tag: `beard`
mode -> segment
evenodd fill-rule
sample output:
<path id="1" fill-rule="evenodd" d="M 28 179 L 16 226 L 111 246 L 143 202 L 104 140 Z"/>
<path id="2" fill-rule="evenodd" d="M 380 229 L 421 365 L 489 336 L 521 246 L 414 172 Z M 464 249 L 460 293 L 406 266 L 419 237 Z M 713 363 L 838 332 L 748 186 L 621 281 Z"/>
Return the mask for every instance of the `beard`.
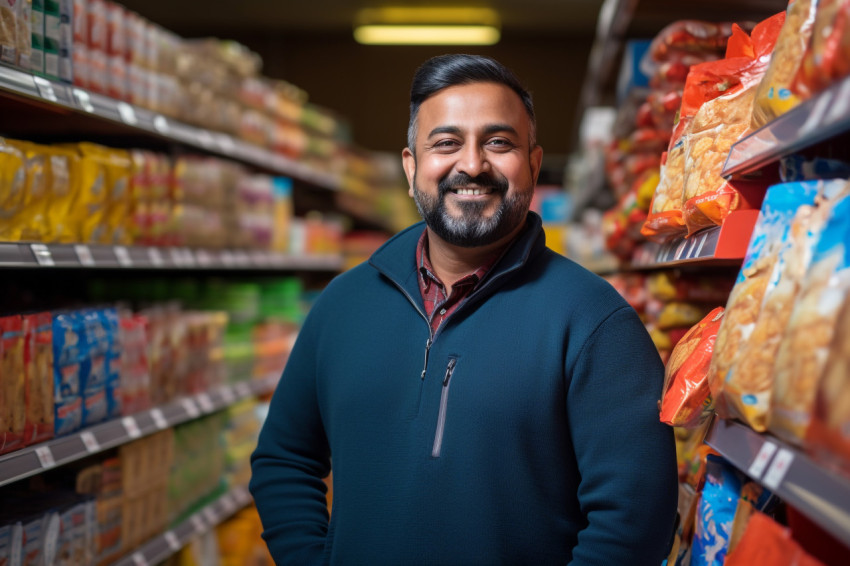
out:
<path id="1" fill-rule="evenodd" d="M 533 191 L 520 191 L 508 195 L 508 180 L 501 176 L 493 177 L 483 174 L 473 178 L 463 172 L 450 177 L 445 177 L 439 181 L 437 195 L 432 196 L 419 190 L 414 175 L 413 192 L 417 210 L 431 230 L 447 243 L 461 247 L 479 247 L 495 243 L 512 232 L 524 221 L 530 206 Z M 450 214 L 446 206 L 446 194 L 459 187 L 463 187 L 473 183 L 480 188 L 492 189 L 492 194 L 500 196 L 501 200 L 497 209 L 489 218 L 483 215 L 490 203 L 485 201 L 456 201 L 455 205 L 460 211 L 459 217 Z"/>

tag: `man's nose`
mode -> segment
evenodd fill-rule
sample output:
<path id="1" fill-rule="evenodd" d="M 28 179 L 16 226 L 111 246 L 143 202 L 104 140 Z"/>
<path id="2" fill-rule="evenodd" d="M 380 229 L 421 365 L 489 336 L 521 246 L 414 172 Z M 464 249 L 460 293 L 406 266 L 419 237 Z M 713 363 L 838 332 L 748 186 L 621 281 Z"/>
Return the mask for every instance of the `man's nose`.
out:
<path id="1" fill-rule="evenodd" d="M 457 166 L 458 172 L 466 173 L 470 177 L 474 178 L 483 172 L 488 172 L 491 167 L 486 155 L 485 150 L 476 144 L 468 144 L 464 146 L 459 158 Z"/>

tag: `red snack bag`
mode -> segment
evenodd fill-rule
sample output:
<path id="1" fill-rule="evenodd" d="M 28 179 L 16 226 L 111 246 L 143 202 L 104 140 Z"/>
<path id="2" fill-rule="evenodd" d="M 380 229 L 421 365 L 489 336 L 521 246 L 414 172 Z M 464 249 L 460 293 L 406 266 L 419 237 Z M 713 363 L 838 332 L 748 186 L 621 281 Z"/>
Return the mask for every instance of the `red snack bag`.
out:
<path id="1" fill-rule="evenodd" d="M 27 445 L 38 443 L 52 438 L 54 430 L 53 376 L 52 317 L 49 312 L 23 315 L 24 352 L 25 404 L 26 408 L 25 441 Z"/>
<path id="2" fill-rule="evenodd" d="M 807 554 L 791 536 L 790 530 L 780 525 L 763 513 L 756 512 L 750 518 L 742 538 L 726 558 L 725 566 L 750 566 L 754 565 L 789 566 L 824 566 L 822 562 Z"/>
<path id="3" fill-rule="evenodd" d="M 0 454 L 16 450 L 24 446 L 25 417 L 25 400 L 23 360 L 24 340 L 22 329 L 22 318 L 18 315 L 0 318 Z"/>
<path id="4" fill-rule="evenodd" d="M 708 382 L 708 374 L 713 347 L 724 311 L 724 307 L 717 307 L 707 315 L 684 335 L 673 350 L 665 370 L 665 380 L 660 408 L 660 420 L 668 425 L 693 428 L 701 424 L 711 412 L 712 402 Z"/>
<path id="5" fill-rule="evenodd" d="M 801 97 L 806 98 L 826 88 L 836 80 L 850 74 L 850 11 L 850 0 L 820 0 L 817 5 L 817 10 L 809 43 L 792 86 L 792 90 Z"/>

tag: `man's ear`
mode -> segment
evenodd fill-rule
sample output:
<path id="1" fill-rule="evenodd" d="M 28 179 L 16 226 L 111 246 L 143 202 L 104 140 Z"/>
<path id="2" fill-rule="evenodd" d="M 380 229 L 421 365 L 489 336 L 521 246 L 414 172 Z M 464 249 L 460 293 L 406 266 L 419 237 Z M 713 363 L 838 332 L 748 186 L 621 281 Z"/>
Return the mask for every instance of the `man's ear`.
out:
<path id="1" fill-rule="evenodd" d="M 408 181 L 409 189 L 408 193 L 410 197 L 414 197 L 413 189 L 416 166 L 416 162 L 414 154 L 409 148 L 405 147 L 402 152 L 403 167 Z"/>
<path id="2" fill-rule="evenodd" d="M 537 182 L 542 166 L 543 149 L 540 145 L 536 145 L 531 151 L 530 156 L 530 164 L 533 181 L 533 183 L 536 187 Z"/>

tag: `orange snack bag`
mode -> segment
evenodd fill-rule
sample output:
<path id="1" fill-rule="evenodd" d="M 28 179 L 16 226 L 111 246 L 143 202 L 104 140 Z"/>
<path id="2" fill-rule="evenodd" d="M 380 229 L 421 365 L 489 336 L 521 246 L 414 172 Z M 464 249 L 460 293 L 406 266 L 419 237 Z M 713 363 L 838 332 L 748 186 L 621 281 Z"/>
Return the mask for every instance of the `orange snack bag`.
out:
<path id="1" fill-rule="evenodd" d="M 789 566 L 824 566 L 821 562 L 805 552 L 799 544 L 792 539 L 790 530 L 780 525 L 763 513 L 757 512 L 751 516 L 741 539 L 728 556 L 725 562 L 725 566 L 750 566 L 754 565 Z"/>
<path id="2" fill-rule="evenodd" d="M 850 0 L 819 0 L 809 43 L 791 89 L 802 98 L 806 98 L 825 89 L 838 79 L 850 74 Z"/>
<path id="3" fill-rule="evenodd" d="M 717 307 L 689 330 L 674 348 L 666 367 L 663 393 L 660 409 L 660 420 L 669 425 L 690 428 L 698 426 L 711 414 L 712 404 L 708 381 L 708 370 L 717 334 L 724 311 L 724 307 Z"/>

